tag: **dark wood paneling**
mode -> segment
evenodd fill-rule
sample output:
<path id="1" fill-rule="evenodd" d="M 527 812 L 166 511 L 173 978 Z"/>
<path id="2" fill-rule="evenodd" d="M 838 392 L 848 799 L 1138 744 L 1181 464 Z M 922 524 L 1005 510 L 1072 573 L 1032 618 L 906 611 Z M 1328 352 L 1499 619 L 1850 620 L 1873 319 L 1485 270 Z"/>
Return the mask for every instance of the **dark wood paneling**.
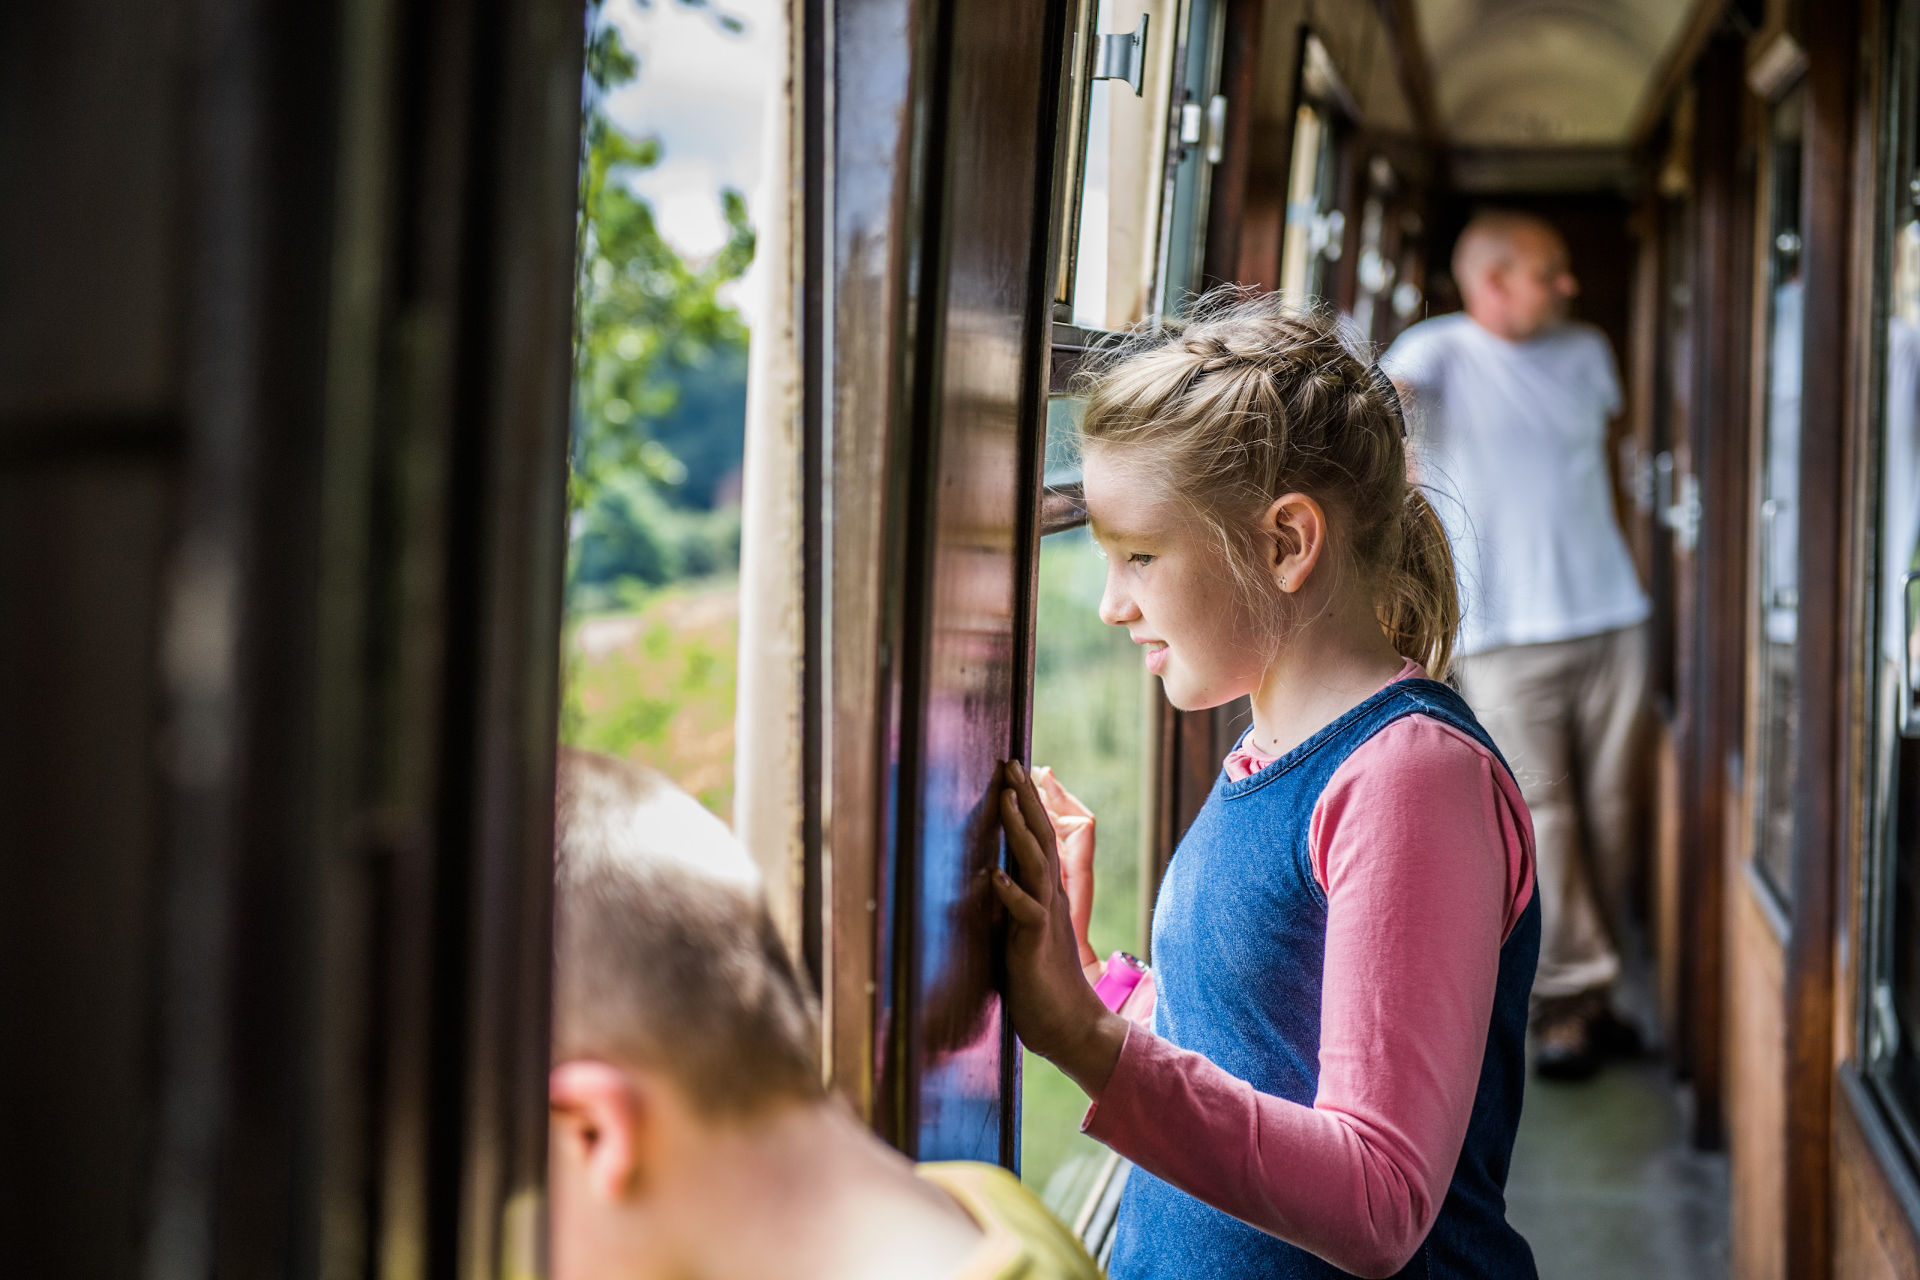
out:
<path id="1" fill-rule="evenodd" d="M 1263 37 L 1261 0 L 1226 0 L 1222 19 L 1224 26 L 1219 92 L 1228 100 L 1226 131 L 1219 163 L 1215 166 L 1211 182 L 1202 270 L 1204 285 L 1240 280 L 1239 266 L 1253 144 L 1254 110 L 1262 64 Z"/>
<path id="2" fill-rule="evenodd" d="M 179 250 L 187 155 L 180 58 L 189 27 L 187 5 L 123 5 L 110 0 L 65 0 L 58 4 L 9 4 L 0 15 L 0 192 L 0 340 L 0 449 L 24 425 L 152 417 L 173 411 L 180 393 Z"/>
<path id="3" fill-rule="evenodd" d="M 0 577 L 17 609 L 0 627 L 0 715 L 11 729 L 0 771 L 0 846 L 9 856 L 0 916 L 9 972 L 32 985 L 6 1035 L 39 1117 L 6 1121 L 8 1162 L 34 1179 L 8 1191 L 1 1273 L 94 1275 L 527 1274 L 537 1263 L 544 1159 L 548 896 L 582 13 L 571 0 L 282 5 L 224 0 L 189 6 L 13 5 L 0 14 L 0 176 Z"/>
<path id="4" fill-rule="evenodd" d="M 1868 123 L 1856 117 L 1857 11 L 1841 5 L 1807 25 L 1809 61 L 1804 149 L 1804 337 L 1799 509 L 1804 513 L 1799 536 L 1800 632 L 1797 639 L 1795 679 L 1801 701 L 1793 783 L 1792 920 L 1787 959 L 1786 1196 L 1795 1209 L 1785 1273 L 1794 1279 L 1824 1277 L 1830 1261 L 1833 975 L 1838 850 L 1843 839 L 1847 728 L 1847 524 L 1855 508 L 1846 468 L 1854 422 L 1853 342 L 1861 339 L 1851 295 L 1855 127 Z"/>
<path id="5" fill-rule="evenodd" d="M 0 966 L 7 996 L 0 1003 L 0 1042 L 8 1045 L 0 1123 L 0 1271 L 16 1276 L 135 1276 L 145 1217 L 144 1158 L 153 1128 L 148 1061 L 153 1047 L 156 935 L 152 907 L 160 876 L 158 826 L 161 791 L 155 755 L 158 605 L 174 475 L 165 461 L 82 458 L 0 474 L 0 716 Z"/>
<path id="6" fill-rule="evenodd" d="M 1920 1192 L 1902 1148 L 1888 1127 L 1870 1087 L 1855 1072 L 1845 1070 L 1835 1097 L 1835 1180 L 1833 1193 L 1836 1209 L 1832 1274 L 1850 1280 L 1868 1280 L 1879 1277 L 1895 1280 L 1920 1275 L 1920 1235 L 1916 1234 L 1915 1210 L 1920 1208 Z"/>
<path id="7" fill-rule="evenodd" d="M 1687 442 L 1701 487 L 1702 521 L 1689 592 L 1696 610 L 1675 624 L 1684 641 L 1678 656 L 1678 696 L 1685 728 L 1681 746 L 1682 794 L 1690 799 L 1682 810 L 1683 888 L 1689 945 L 1681 952 L 1684 1041 L 1682 1057 L 1694 1089 L 1693 1141 L 1710 1149 L 1724 1142 L 1724 1075 L 1726 864 L 1721 854 L 1741 813 L 1729 779 L 1729 760 L 1738 754 L 1743 735 L 1745 627 L 1750 496 L 1748 413 L 1754 171 L 1743 131 L 1744 41 L 1730 31 L 1717 36 L 1703 56 L 1696 79 L 1696 117 L 1692 162 L 1695 213 L 1687 248 L 1693 259 L 1692 366 L 1687 372 L 1690 401 Z"/>

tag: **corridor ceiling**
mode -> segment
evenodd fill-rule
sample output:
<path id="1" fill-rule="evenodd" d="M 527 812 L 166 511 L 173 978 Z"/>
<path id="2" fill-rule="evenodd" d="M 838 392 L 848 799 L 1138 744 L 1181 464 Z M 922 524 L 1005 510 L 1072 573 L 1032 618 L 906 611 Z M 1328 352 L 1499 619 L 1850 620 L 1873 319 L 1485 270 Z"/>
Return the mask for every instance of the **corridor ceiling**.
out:
<path id="1" fill-rule="evenodd" d="M 1616 147 L 1628 142 L 1638 109 L 1693 15 L 1696 0 L 1411 0 L 1432 77 L 1440 133 L 1454 147 L 1491 149 Z"/>

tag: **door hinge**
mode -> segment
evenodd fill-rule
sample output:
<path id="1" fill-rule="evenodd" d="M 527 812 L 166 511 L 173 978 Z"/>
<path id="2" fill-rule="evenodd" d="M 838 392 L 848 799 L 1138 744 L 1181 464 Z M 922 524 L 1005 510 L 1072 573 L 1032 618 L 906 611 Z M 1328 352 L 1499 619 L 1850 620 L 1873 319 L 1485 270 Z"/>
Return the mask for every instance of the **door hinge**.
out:
<path id="1" fill-rule="evenodd" d="M 1136 29 L 1131 32 L 1101 34 L 1094 79 L 1126 80 L 1136 96 L 1142 96 L 1145 65 L 1145 51 L 1150 15 L 1142 14 Z"/>

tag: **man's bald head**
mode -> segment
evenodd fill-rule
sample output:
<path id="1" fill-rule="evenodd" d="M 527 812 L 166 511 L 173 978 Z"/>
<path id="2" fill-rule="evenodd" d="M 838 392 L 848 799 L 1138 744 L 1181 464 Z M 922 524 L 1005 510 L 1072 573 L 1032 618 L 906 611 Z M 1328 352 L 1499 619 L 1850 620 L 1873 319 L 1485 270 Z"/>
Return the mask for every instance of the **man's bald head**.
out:
<path id="1" fill-rule="evenodd" d="M 1477 214 L 1461 233 L 1453 254 L 1453 273 L 1469 315 L 1491 332 L 1517 342 L 1535 336 L 1564 317 L 1568 301 L 1579 292 L 1571 271 L 1565 241 L 1549 222 L 1532 215 L 1513 211 L 1490 211 Z"/>

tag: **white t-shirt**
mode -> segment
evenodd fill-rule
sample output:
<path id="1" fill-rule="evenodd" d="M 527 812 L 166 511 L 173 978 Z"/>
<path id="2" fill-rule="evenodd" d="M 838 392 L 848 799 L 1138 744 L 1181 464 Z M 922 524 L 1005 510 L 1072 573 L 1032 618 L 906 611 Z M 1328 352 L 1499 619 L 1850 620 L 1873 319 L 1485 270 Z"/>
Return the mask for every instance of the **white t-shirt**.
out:
<path id="1" fill-rule="evenodd" d="M 1650 606 L 1614 516 L 1606 455 L 1606 423 L 1621 409 L 1621 391 L 1605 336 L 1587 324 L 1565 323 L 1523 343 L 1509 342 L 1458 312 L 1421 322 L 1404 332 L 1381 361 L 1385 373 L 1412 392 L 1407 408 L 1418 472 L 1452 540 L 1462 597 L 1461 654 L 1513 645 L 1564 641 L 1636 624 L 1648 618 Z"/>

